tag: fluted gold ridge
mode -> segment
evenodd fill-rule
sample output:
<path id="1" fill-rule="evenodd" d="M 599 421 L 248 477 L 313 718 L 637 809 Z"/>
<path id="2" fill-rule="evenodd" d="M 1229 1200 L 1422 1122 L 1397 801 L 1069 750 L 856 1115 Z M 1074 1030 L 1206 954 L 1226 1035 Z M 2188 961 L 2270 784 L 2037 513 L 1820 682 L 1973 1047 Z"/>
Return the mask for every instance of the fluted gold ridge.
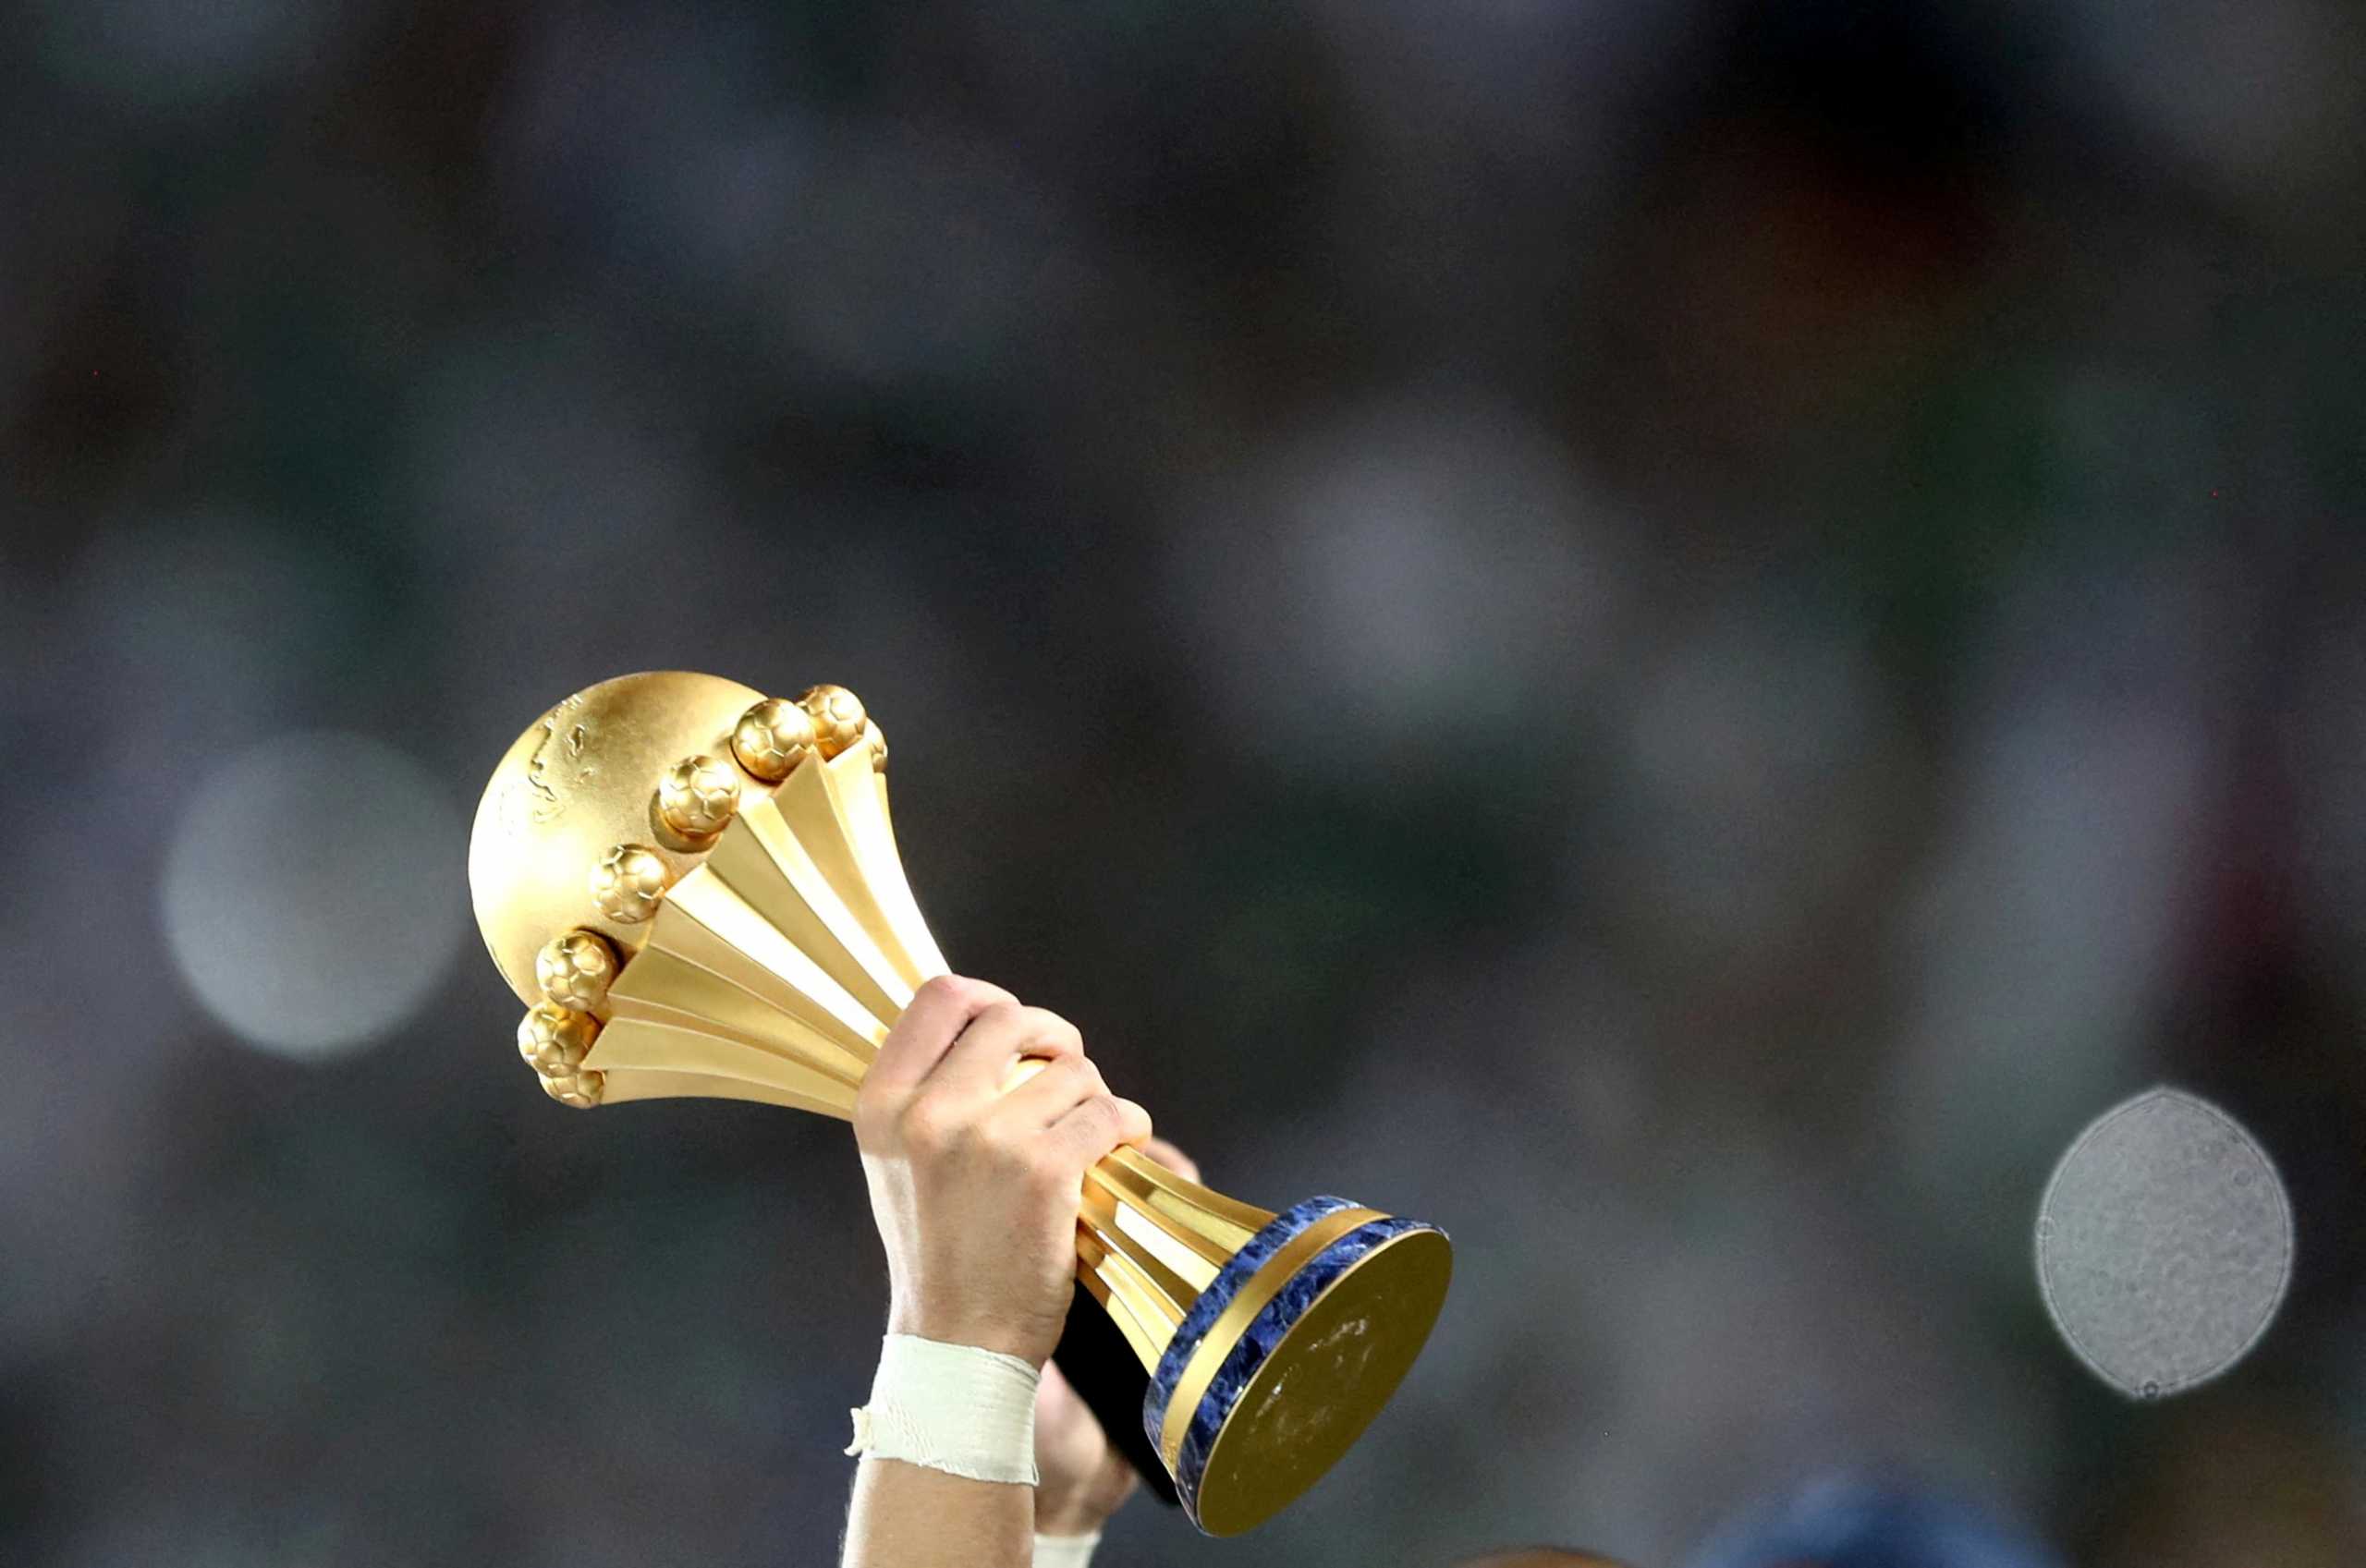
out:
<path id="1" fill-rule="evenodd" d="M 652 845 L 619 840 L 590 869 L 585 886 L 599 912 L 640 939 L 628 954 L 602 932 L 579 928 L 556 934 L 537 953 L 534 972 L 545 998 L 520 1026 L 520 1049 L 554 1097 L 579 1108 L 682 1096 L 749 1100 L 850 1119 L 860 1082 L 886 1032 L 922 982 L 949 970 L 912 896 L 894 839 L 886 791 L 884 738 L 857 699 L 842 687 L 814 687 L 794 703 L 765 698 L 737 716 L 721 744 L 682 756 L 652 783 L 650 820 L 699 856 L 681 871 Z M 1272 1213 L 1214 1194 L 1127 1148 L 1088 1174 L 1079 1212 L 1079 1277 L 1110 1312 L 1146 1368 L 1154 1367 L 1193 1299 Z"/>
<path id="2" fill-rule="evenodd" d="M 711 675 L 676 671 L 622 676 L 567 697 L 518 738 L 496 768 L 478 810 L 470 850 L 470 896 L 491 956 L 528 1008 L 517 1046 L 550 1098 L 578 1109 L 672 1096 L 739 1099 L 850 1119 L 864 1073 L 918 987 L 948 969 L 911 894 L 893 834 L 884 734 L 852 692 L 823 685 L 787 700 Z M 1198 1526 L 1219 1536 L 1252 1527 L 1313 1483 L 1386 1402 L 1434 1323 L 1451 1270 L 1445 1237 L 1412 1221 L 1334 1254 L 1377 1210 L 1339 1209 L 1292 1235 L 1246 1275 L 1235 1269 L 1189 1355 L 1156 1377 L 1183 1320 L 1275 1215 L 1201 1186 L 1130 1149 L 1117 1149 L 1085 1175 L 1077 1230 L 1078 1275 L 1166 1396 L 1153 1440 Z M 1210 1441 L 1185 1453 L 1184 1435 L 1202 1410 L 1217 1420 Z M 1284 1295 L 1292 1281 L 1320 1267 L 1311 1295 Z M 1242 1346 L 1241 1377 L 1220 1384 L 1220 1373 Z"/>

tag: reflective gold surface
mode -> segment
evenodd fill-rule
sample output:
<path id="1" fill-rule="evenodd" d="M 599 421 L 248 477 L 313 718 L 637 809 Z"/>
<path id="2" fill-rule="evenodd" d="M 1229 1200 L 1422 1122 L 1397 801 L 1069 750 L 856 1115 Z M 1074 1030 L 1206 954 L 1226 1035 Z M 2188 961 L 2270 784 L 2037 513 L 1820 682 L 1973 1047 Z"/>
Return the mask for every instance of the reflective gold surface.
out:
<path id="1" fill-rule="evenodd" d="M 755 778 L 777 784 L 812 749 L 815 737 L 811 720 L 799 706 L 784 699 L 767 699 L 749 708 L 733 730 L 732 746 L 735 760 Z"/>
<path id="2" fill-rule="evenodd" d="M 472 895 L 488 946 L 512 988 L 533 1005 L 519 1028 L 519 1049 L 554 1099 L 578 1108 L 680 1095 L 750 1100 L 848 1118 L 877 1047 L 921 982 L 948 970 L 909 890 L 888 817 L 885 739 L 850 691 L 812 687 L 793 706 L 713 676 L 660 672 L 607 681 L 559 704 L 522 735 L 497 767 L 478 814 L 470 859 Z M 1201 1525 L 1212 1494 L 1225 1521 L 1262 1518 L 1318 1477 L 1383 1404 L 1427 1330 L 1445 1281 L 1443 1236 L 1428 1232 L 1377 1247 L 1335 1281 L 1310 1315 L 1330 1326 L 1311 1335 L 1302 1321 L 1249 1387 L 1266 1390 L 1251 1417 L 1245 1399 L 1216 1440 L 1227 1479 L 1202 1489 Z M 1274 1214 L 1220 1195 L 1125 1148 L 1087 1174 L 1079 1220 L 1079 1274 L 1151 1371 L 1195 1299 Z M 1350 1209 L 1311 1228 L 1251 1275 L 1189 1360 L 1161 1447 L 1171 1468 L 1179 1434 L 1229 1350 L 1301 1262 L 1375 1212 Z M 1344 1313 L 1355 1313 L 1361 1360 L 1348 1367 Z"/>
<path id="3" fill-rule="evenodd" d="M 701 841 L 721 831 L 738 808 L 744 774 L 738 765 L 702 753 L 683 759 L 666 772 L 658 789 L 658 812 L 665 823 L 680 836 Z"/>
<path id="4" fill-rule="evenodd" d="M 598 934 L 577 928 L 554 938 L 536 954 L 535 977 L 543 997 L 559 1007 L 587 1012 L 600 1006 L 617 971 L 615 952 Z"/>
<path id="5" fill-rule="evenodd" d="M 496 966 L 522 1002 L 541 1000 L 534 965 L 537 951 L 555 934 L 581 926 L 605 936 L 623 955 L 637 951 L 648 930 L 612 920 L 592 902 L 586 878 L 614 845 L 656 839 L 651 807 L 660 775 L 684 756 L 724 751 L 740 715 L 764 694 L 713 675 L 667 671 L 605 681 L 563 700 L 525 730 L 496 765 L 475 820 L 470 852 L 470 881 L 476 917 Z M 656 849 L 676 876 L 691 868 L 695 855 Z"/>
<path id="6" fill-rule="evenodd" d="M 604 1075 L 586 1069 L 571 1075 L 545 1076 L 541 1080 L 545 1093 L 561 1103 L 576 1109 L 590 1109 L 601 1103 Z"/>
<path id="7" fill-rule="evenodd" d="M 521 1020 L 517 1035 L 521 1057 L 545 1077 L 570 1076 L 579 1069 L 598 1030 L 598 1023 L 589 1015 L 547 1003 L 531 1007 Z"/>
<path id="8" fill-rule="evenodd" d="M 1161 1456 L 1172 1470 L 1179 1460 L 1185 1432 L 1216 1373 L 1243 1333 L 1293 1274 L 1323 1248 L 1360 1225 L 1386 1217 L 1367 1209 L 1348 1208 L 1325 1216 L 1295 1237 L 1268 1259 L 1226 1308 L 1192 1355 L 1170 1399 L 1159 1441 Z"/>
<path id="9" fill-rule="evenodd" d="M 1211 1535 L 1230 1536 L 1253 1528 L 1297 1499 L 1343 1456 L 1388 1401 L 1418 1355 L 1443 1306 L 1451 1274 L 1451 1246 L 1442 1233 L 1423 1228 L 1395 1236 L 1358 1260 L 1323 1293 L 1252 1376 L 1209 1450 L 1198 1497 L 1199 1524 Z"/>
<path id="10" fill-rule="evenodd" d="M 812 723 L 816 747 L 823 758 L 833 758 L 855 744 L 862 735 L 867 716 L 864 707 L 852 692 L 835 685 L 816 685 L 800 695 L 799 702 Z"/>
<path id="11" fill-rule="evenodd" d="M 671 870 L 653 846 L 630 843 L 615 845 L 595 866 L 586 884 L 593 905 L 613 922 L 634 925 L 652 918 L 668 884 Z"/>

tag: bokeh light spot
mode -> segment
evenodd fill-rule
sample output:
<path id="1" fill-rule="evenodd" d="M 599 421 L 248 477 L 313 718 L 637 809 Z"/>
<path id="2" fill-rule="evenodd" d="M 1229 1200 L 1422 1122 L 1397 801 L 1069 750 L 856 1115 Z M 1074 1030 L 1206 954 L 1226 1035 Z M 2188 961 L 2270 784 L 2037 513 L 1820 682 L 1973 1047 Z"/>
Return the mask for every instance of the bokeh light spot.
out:
<path id="1" fill-rule="evenodd" d="M 313 1060 L 342 1055 L 384 1034 L 422 1003 L 448 964 L 466 919 L 460 857 L 465 827 L 438 782 L 401 753 L 366 735 L 324 732 L 279 736 L 247 748 L 206 777 L 176 827 L 162 873 L 161 915 L 166 942 L 179 973 L 205 1009 L 245 1042 L 276 1054 Z"/>
<path id="2" fill-rule="evenodd" d="M 2293 1229 L 2289 1200 L 2266 1155 L 2242 1128 L 2217 1108 L 2176 1090 L 2156 1088 L 2116 1107 L 2087 1127 L 2062 1160 L 2046 1188 L 2037 1225 L 2037 1267 L 2046 1307 L 2067 1343 L 2096 1374 L 2129 1396 L 2151 1401 L 2191 1387 L 2225 1372 L 2262 1338 L 2285 1295 L 2292 1262 Z"/>

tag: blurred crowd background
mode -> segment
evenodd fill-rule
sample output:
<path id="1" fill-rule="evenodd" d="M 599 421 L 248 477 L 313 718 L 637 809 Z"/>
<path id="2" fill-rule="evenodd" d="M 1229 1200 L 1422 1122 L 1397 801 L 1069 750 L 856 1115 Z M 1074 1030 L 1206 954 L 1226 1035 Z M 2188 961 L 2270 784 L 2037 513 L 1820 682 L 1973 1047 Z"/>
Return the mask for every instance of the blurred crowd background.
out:
<path id="1" fill-rule="evenodd" d="M 1274 1209 L 1323 1190 L 1439 1221 L 1457 1240 L 1457 1294 L 1407 1390 L 1333 1478 L 1261 1535 L 1220 1544 L 1138 1502 L 1102 1549 L 1112 1565 L 1409 1563 L 1543 1538 L 1680 1568 L 1730 1521 L 1837 1470 L 1907 1477 L 2099 1568 L 2334 1568 L 2366 1551 L 2366 19 L 2336 0 L 1876 6 L 1797 0 L 1130 0 L 640 6 L 31 0 L 0 18 L 0 789 L 14 891 L 0 917 L 0 1560 L 55 1565 L 778 1564 L 831 1559 L 884 1294 L 849 1136 L 825 1120 L 704 1101 L 571 1113 L 538 1093 L 468 913 L 463 842 L 492 761 L 554 699 L 613 673 L 688 666 L 779 692 L 843 682 L 894 735 L 898 831 L 920 897 L 954 963 L 1061 1011 L 1224 1190 Z M 2084 1367 L 2049 1323 L 2031 1259 L 2039 1196 L 2081 1126 L 2158 1083 L 2223 1106 L 2281 1173 L 2299 1236 L 2288 1295 L 2250 1356 L 2194 1392 L 2135 1401 Z"/>

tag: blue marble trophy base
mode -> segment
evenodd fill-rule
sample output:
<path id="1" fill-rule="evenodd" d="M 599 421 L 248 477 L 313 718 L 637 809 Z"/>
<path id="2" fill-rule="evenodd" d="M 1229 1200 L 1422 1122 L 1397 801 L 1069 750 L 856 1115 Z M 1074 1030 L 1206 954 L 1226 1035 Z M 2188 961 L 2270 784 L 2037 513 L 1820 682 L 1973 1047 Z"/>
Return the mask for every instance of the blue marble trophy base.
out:
<path id="1" fill-rule="evenodd" d="M 1349 1447 L 1401 1381 L 1436 1319 L 1450 1271 L 1450 1252 L 1443 1231 L 1416 1220 L 1383 1215 L 1334 1197 L 1311 1198 L 1278 1215 L 1238 1250 L 1189 1309 L 1153 1375 L 1143 1404 L 1143 1429 L 1171 1470 L 1184 1512 L 1207 1534 L 1230 1535 L 1255 1526 L 1311 1486 Z M 1186 1423 L 1174 1419 L 1175 1401 L 1197 1393 Z"/>

